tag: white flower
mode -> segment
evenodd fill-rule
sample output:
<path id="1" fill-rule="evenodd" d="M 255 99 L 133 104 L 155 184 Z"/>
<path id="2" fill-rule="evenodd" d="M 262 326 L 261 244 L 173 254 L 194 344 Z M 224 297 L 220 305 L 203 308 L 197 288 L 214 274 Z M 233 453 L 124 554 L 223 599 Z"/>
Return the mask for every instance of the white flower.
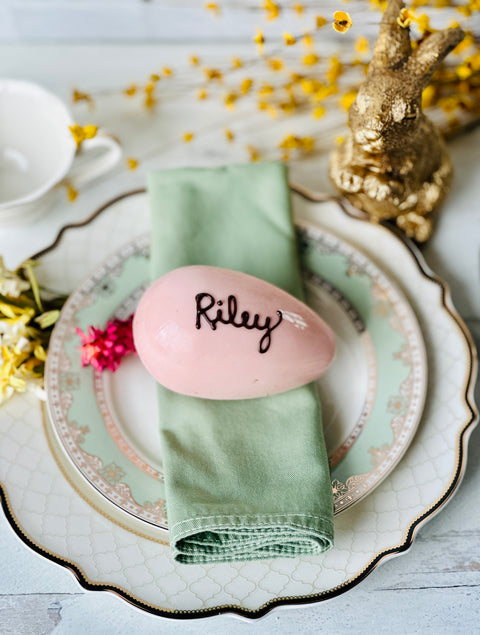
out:
<path id="1" fill-rule="evenodd" d="M 29 283 L 17 277 L 5 278 L 7 277 L 0 277 L 0 294 L 8 297 L 15 298 L 19 297 L 23 291 L 28 290 L 30 286 Z"/>
<path id="2" fill-rule="evenodd" d="M 10 297 L 15 298 L 19 297 L 23 291 L 30 289 L 30 284 L 26 281 L 22 279 L 14 273 L 8 270 L 5 266 L 2 258 L 0 255 L 0 294 Z"/>
<path id="3" fill-rule="evenodd" d="M 4 346 L 13 349 L 15 348 L 23 352 L 28 352 L 31 348 L 31 343 L 28 338 L 28 333 L 26 325 L 20 321 L 14 323 L 10 323 L 5 320 L 0 320 L 0 346 Z"/>
<path id="4" fill-rule="evenodd" d="M 26 385 L 26 389 L 31 392 L 39 399 L 46 402 L 46 392 L 43 386 L 43 378 L 38 377 L 33 379 L 28 379 Z"/>

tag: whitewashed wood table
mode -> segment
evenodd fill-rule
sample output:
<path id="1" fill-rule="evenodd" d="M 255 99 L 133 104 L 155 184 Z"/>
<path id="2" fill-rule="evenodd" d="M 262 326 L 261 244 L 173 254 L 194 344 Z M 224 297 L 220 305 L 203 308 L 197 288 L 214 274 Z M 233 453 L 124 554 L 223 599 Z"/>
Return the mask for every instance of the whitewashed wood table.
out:
<path id="1" fill-rule="evenodd" d="M 17 538 L 3 515 L 0 519 L 0 633 L 179 633 L 306 632 L 476 633 L 480 621 L 480 514 L 478 502 L 480 491 L 480 429 L 471 435 L 465 477 L 456 495 L 442 511 L 420 530 L 409 552 L 379 567 L 354 589 L 329 601 L 288 610 L 276 609 L 257 622 L 247 624 L 230 615 L 178 622 L 145 614 L 109 592 L 84 591 L 69 571 L 33 553 Z M 59 193 L 55 207 L 32 227 L 20 230 L 11 229 L 0 234 L 0 249 L 11 266 L 51 243 L 60 227 L 86 218 L 99 206 L 117 194 L 143 186 L 146 172 L 153 167 L 188 165 L 208 165 L 246 160 L 245 144 L 275 144 L 282 133 L 276 126 L 263 127 L 262 120 L 248 115 L 240 127 L 241 143 L 229 145 L 221 141 L 221 127 L 236 120 L 219 107 L 218 116 L 193 101 L 166 101 L 154 118 L 118 96 L 99 98 L 96 110 L 90 113 L 81 105 L 74 106 L 75 117 L 84 122 L 90 119 L 118 135 L 127 156 L 136 156 L 153 147 L 152 153 L 135 172 L 128 172 L 122 167 L 81 193 L 74 204 L 68 204 Z M 225 44 L 116 45 L 20 44 L 0 45 L 0 76 L 35 80 L 68 101 L 73 86 L 86 90 L 118 88 L 143 79 L 160 65 L 187 66 L 188 54 L 195 53 L 206 60 L 223 60 L 234 54 L 251 55 L 251 47 Z M 480 178 L 480 129 L 452 142 L 450 147 L 457 173 L 454 188 L 439 220 L 437 231 L 424 253 L 428 264 L 451 285 L 454 303 L 479 342 L 480 336 Z M 317 191 L 331 191 L 326 174 L 326 155 L 317 155 L 290 167 L 294 181 Z M 189 146 L 179 142 L 182 131 L 208 130 Z M 295 119 L 290 119 L 287 127 L 297 132 Z M 212 118 L 221 123 L 209 128 Z"/>

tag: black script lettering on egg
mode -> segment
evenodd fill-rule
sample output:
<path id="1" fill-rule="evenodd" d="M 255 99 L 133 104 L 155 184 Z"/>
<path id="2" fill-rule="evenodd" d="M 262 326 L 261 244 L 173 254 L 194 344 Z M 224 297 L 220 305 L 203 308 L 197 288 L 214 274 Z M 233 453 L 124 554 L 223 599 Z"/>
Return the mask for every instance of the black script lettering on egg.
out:
<path id="1" fill-rule="evenodd" d="M 196 320 L 195 325 L 197 329 L 201 328 L 203 318 L 212 330 L 216 330 L 217 323 L 229 324 L 237 328 L 245 328 L 249 330 L 255 329 L 261 331 L 265 331 L 259 342 L 259 353 L 266 353 L 270 348 L 272 332 L 279 326 L 283 319 L 282 311 L 277 310 L 278 321 L 272 325 L 272 317 L 266 317 L 263 324 L 260 324 L 260 316 L 256 313 L 253 318 L 253 322 L 249 323 L 250 315 L 249 311 L 243 311 L 240 315 L 240 321 L 235 321 L 238 309 L 237 302 L 237 298 L 233 295 L 229 295 L 227 301 L 227 314 L 225 317 L 222 308 L 213 308 L 216 306 L 223 307 L 223 300 L 218 301 L 209 293 L 203 292 L 195 295 L 196 311 Z"/>

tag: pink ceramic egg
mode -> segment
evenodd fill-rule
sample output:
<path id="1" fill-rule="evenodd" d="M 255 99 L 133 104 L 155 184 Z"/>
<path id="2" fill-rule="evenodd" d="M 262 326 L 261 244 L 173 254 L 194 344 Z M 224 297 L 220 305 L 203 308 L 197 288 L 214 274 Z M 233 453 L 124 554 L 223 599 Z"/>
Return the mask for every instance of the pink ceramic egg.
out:
<path id="1" fill-rule="evenodd" d="M 211 399 L 246 399 L 270 395 L 292 389 L 315 380 L 326 370 L 332 360 L 335 350 L 334 334 L 328 325 L 303 303 L 283 290 L 258 278 L 231 270 L 207 266 L 189 266 L 173 270 L 153 283 L 142 297 L 134 317 L 133 330 L 135 345 L 142 363 L 159 383 L 174 391 L 187 395 Z"/>

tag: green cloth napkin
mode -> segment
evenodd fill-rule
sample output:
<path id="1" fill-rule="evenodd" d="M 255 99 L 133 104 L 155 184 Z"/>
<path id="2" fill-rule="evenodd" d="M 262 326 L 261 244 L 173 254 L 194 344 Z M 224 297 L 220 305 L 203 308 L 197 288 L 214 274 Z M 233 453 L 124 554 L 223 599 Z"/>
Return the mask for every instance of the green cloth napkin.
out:
<path id="1" fill-rule="evenodd" d="M 297 389 L 264 398 L 231 401 L 207 400 L 179 395 L 159 385 L 158 392 L 160 427 L 171 549 L 175 559 L 183 563 L 202 563 L 319 554 L 333 545 L 333 508 L 331 486 L 317 394 L 312 384 Z M 285 167 L 281 164 L 231 166 L 214 169 L 181 169 L 151 173 L 148 182 L 152 227 L 151 275 L 154 280 L 176 267 L 198 264 L 211 265 L 242 271 L 272 283 L 299 297 L 303 296 Z"/>

